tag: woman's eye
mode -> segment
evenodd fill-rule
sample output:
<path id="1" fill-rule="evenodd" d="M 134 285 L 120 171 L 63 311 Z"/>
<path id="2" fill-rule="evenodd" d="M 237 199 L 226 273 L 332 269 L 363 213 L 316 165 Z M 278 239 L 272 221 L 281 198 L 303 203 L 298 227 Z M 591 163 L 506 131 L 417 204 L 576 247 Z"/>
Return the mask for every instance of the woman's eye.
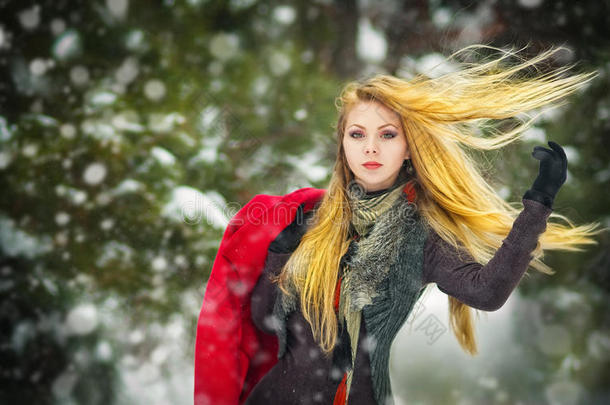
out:
<path id="1" fill-rule="evenodd" d="M 382 134 L 382 138 L 387 139 L 391 139 L 397 136 L 397 133 L 393 132 L 387 132 Z M 353 138 L 362 138 L 364 135 L 359 131 L 354 131 L 349 133 L 349 136 Z"/>

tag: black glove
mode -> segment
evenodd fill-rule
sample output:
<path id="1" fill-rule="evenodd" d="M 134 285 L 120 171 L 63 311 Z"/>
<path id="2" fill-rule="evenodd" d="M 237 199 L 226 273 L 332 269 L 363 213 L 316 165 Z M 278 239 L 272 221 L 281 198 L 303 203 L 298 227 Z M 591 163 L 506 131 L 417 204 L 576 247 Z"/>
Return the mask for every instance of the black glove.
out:
<path id="1" fill-rule="evenodd" d="M 307 229 L 306 220 L 308 218 L 313 214 L 313 209 L 304 214 L 304 208 L 305 203 L 303 203 L 298 206 L 295 218 L 287 227 L 282 230 L 275 240 L 270 243 L 269 250 L 276 253 L 292 253 L 298 246 L 302 237 L 305 233 Z"/>
<path id="2" fill-rule="evenodd" d="M 556 195 L 560 188 L 566 180 L 567 174 L 567 158 L 562 146 L 550 140 L 548 144 L 552 149 L 547 149 L 540 146 L 535 146 L 532 156 L 540 161 L 539 173 L 532 187 L 524 194 L 523 198 L 537 201 L 552 209 L 553 202 Z"/>

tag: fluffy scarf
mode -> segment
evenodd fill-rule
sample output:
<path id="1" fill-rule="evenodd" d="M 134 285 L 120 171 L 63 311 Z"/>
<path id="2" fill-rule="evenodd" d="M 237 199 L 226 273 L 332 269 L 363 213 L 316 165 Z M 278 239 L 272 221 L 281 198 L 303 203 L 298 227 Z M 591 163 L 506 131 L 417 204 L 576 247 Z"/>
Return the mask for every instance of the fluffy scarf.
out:
<path id="1" fill-rule="evenodd" d="M 378 287 L 381 281 L 387 277 L 390 264 L 396 262 L 400 247 L 404 242 L 403 224 L 401 220 L 410 218 L 416 206 L 404 203 L 401 197 L 405 184 L 400 184 L 378 195 L 362 195 L 357 188 L 352 188 L 348 194 L 352 213 L 352 226 L 355 232 L 354 237 L 342 262 L 342 277 L 338 318 L 340 326 L 339 347 L 333 354 L 333 365 L 341 370 L 346 370 L 345 391 L 349 393 L 353 376 L 355 359 L 357 353 L 363 306 L 372 304 L 374 298 L 378 296 Z"/>

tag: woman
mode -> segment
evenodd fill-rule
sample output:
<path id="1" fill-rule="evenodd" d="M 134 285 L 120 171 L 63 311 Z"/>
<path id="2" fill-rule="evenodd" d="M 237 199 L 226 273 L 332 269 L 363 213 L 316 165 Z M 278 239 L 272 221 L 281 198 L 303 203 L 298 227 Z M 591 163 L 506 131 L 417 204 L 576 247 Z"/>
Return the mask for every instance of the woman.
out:
<path id="1" fill-rule="evenodd" d="M 203 308 L 196 340 L 195 402 L 255 404 L 393 404 L 388 365 L 391 342 L 428 284 L 434 283 L 449 296 L 451 328 L 467 353 L 477 354 L 470 308 L 492 312 L 501 307 L 516 287 L 529 265 L 547 274 L 554 274 L 541 260 L 545 250 L 579 250 L 576 245 L 596 243 L 591 237 L 601 231 L 597 223 L 575 226 L 563 216 L 552 212 L 553 201 L 567 175 L 567 158 L 560 145 L 549 141 L 550 149 L 535 146 L 533 156 L 540 161 L 540 171 L 531 188 L 524 193 L 522 211 L 505 202 L 485 180 L 475 162 L 465 151 L 465 146 L 475 150 L 497 149 L 517 140 L 532 119 L 507 132 L 495 131 L 487 138 L 478 135 L 476 128 L 489 128 L 488 121 L 516 117 L 517 115 L 560 100 L 593 78 L 593 74 L 565 75 L 568 67 L 526 78 L 523 73 L 540 62 L 547 60 L 555 50 L 508 67 L 503 64 L 513 53 L 436 78 L 417 78 L 409 81 L 382 74 L 345 87 L 338 101 L 337 157 L 328 190 L 303 189 L 275 200 L 255 198 L 235 216 L 249 227 L 236 238 L 248 246 L 238 253 L 237 243 L 227 232 L 218 254 L 233 263 L 228 274 L 241 274 L 225 294 L 217 282 L 209 297 L 233 296 L 222 343 L 230 341 L 227 337 L 239 330 L 240 358 L 233 364 L 230 356 L 221 356 L 217 362 L 205 345 L 216 338 L 200 325 L 212 323 Z M 270 221 L 287 201 L 300 203 L 297 212 L 282 221 Z M 214 379 L 221 379 L 223 363 L 242 387 L 213 384 Z M 206 361 L 215 364 L 216 373 L 205 373 Z M 247 220 L 257 202 L 261 213 Z M 547 221 L 550 217 L 565 219 L 568 225 Z M 256 246 L 265 252 L 259 258 L 250 247 Z M 204 298 L 217 309 L 219 300 Z M 242 326 L 252 321 L 256 332 Z M 264 256 L 264 270 L 256 268 Z"/>

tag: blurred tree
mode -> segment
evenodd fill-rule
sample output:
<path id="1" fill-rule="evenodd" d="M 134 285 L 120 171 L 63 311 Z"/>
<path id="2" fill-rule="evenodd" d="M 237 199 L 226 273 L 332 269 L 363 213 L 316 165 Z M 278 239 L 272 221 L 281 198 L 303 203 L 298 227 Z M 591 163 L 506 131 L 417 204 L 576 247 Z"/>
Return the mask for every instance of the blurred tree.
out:
<path id="1" fill-rule="evenodd" d="M 337 118 L 332 104 L 343 82 L 375 71 L 407 76 L 417 73 L 432 74 L 430 67 L 440 60 L 438 53 L 449 54 L 462 46 L 480 42 L 498 46 L 530 44 L 529 53 L 560 44 L 568 49 L 556 63 L 581 62 L 579 70 L 599 69 L 600 77 L 558 114 L 546 116 L 527 136 L 524 143 L 490 155 L 490 177 L 509 200 L 519 200 L 538 169 L 530 154 L 533 144 L 552 139 L 569 148 L 570 178 L 556 201 L 556 209 L 579 222 L 608 219 L 610 168 L 608 161 L 608 1 L 525 1 L 326 1 L 186 0 L 27 1 L 0 0 L 0 183 L 0 215 L 2 360 L 1 385 L 10 387 L 3 400 L 52 403 L 53 399 L 111 403 L 122 397 L 114 381 L 127 363 L 156 361 L 155 367 L 168 367 L 158 350 L 164 339 L 155 326 L 182 319 L 192 347 L 195 320 L 218 243 L 229 217 L 256 193 L 282 194 L 303 186 L 325 186 L 335 152 L 332 126 Z M 603 393 L 609 355 L 607 350 L 609 243 L 605 236 L 597 247 L 582 254 L 549 255 L 548 261 L 558 272 L 553 278 L 536 274 L 520 291 L 537 299 L 555 321 L 571 319 L 568 311 L 544 296 L 546 290 L 566 285 L 585 291 L 591 313 L 586 328 L 575 329 L 576 355 L 582 367 L 570 376 L 583 382 L 591 404 Z M 544 379 L 529 375 L 526 386 L 521 375 L 500 380 L 513 403 L 534 395 L 536 402 L 555 377 L 556 360 L 533 342 L 530 368 L 544 369 Z M 531 322 L 524 318 L 518 342 L 527 345 Z M 437 398 L 452 398 L 449 382 Z M 495 403 L 484 395 L 474 403 Z M 582 376 L 584 368 L 599 372 Z M 22 389 L 32 381 L 36 389 Z"/>
<path id="2" fill-rule="evenodd" d="M 23 403 L 51 404 L 71 396 L 79 403 L 98 404 L 114 403 L 117 374 L 116 359 L 113 355 L 108 343 L 104 341 L 101 333 L 87 331 L 96 321 L 81 310 L 74 311 L 74 301 L 78 293 L 73 287 L 58 283 L 56 278 L 49 274 L 42 276 L 41 264 L 21 258 L 7 258 L 0 263 L 3 281 L 0 304 L 0 336 L 4 344 L 0 353 L 2 389 L 0 393 L 0 402 L 4 404 Z M 71 313 L 66 324 L 62 323 L 61 316 L 65 313 Z"/>

